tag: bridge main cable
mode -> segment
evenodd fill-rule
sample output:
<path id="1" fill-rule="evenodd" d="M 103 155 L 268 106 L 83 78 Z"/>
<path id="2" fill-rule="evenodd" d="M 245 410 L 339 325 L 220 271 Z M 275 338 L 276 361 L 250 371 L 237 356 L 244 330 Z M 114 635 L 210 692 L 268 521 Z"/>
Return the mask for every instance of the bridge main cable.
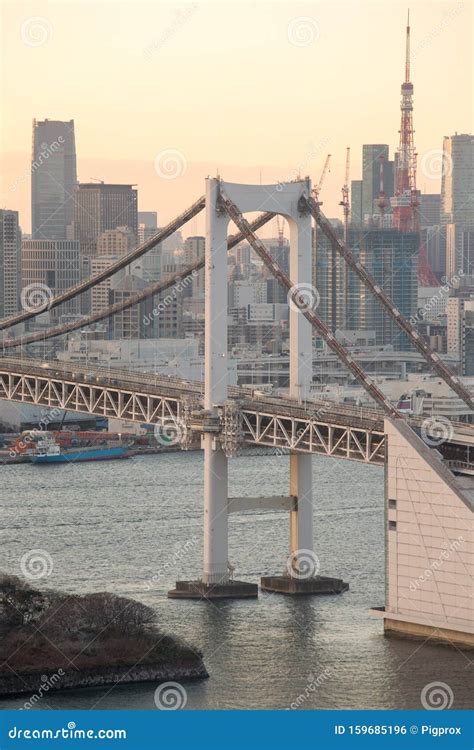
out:
<path id="1" fill-rule="evenodd" d="M 317 202 L 311 196 L 307 201 L 312 216 L 342 258 L 374 296 L 397 325 L 408 337 L 418 351 L 437 374 L 461 399 L 470 409 L 474 412 L 474 398 L 469 391 L 442 361 L 438 354 L 432 351 L 412 325 L 377 284 L 373 277 L 354 255 L 346 243 L 338 238 L 330 222 L 322 212 Z"/>
<path id="2" fill-rule="evenodd" d="M 0 348 L 12 348 L 60 336 L 112 316 L 129 308 L 151 297 L 158 295 L 203 268 L 206 260 L 202 258 L 184 269 L 175 273 L 165 281 L 155 282 L 144 289 L 131 295 L 126 299 L 109 306 L 103 310 L 75 321 L 50 328 L 45 331 L 39 331 L 13 339 L 0 342 Z M 264 225 L 274 217 L 273 212 L 266 212 L 257 217 L 251 224 L 252 230 L 256 231 Z M 228 237 L 227 249 L 231 249 L 245 239 L 243 232 Z"/>
<path id="3" fill-rule="evenodd" d="M 159 230 L 151 237 L 113 263 L 109 267 L 61 293 L 48 302 L 48 310 L 52 309 L 65 302 L 81 294 L 97 284 L 105 280 L 149 251 L 156 245 L 170 236 L 188 221 L 205 208 L 205 197 L 201 196 L 198 200 L 165 227 Z M 0 331 L 7 329 L 17 324 L 28 320 L 43 312 L 44 308 L 37 310 L 27 310 L 0 321 Z"/>
<path id="4" fill-rule="evenodd" d="M 391 403 L 353 359 L 343 345 L 339 343 L 328 327 L 316 314 L 313 309 L 308 309 L 305 301 L 298 288 L 274 260 L 263 243 L 255 234 L 251 226 L 231 199 L 226 195 L 225 191 L 221 189 L 219 197 L 220 203 L 243 235 L 272 274 L 287 291 L 289 297 L 309 322 L 317 331 L 332 350 L 351 372 L 362 386 L 381 407 L 386 414 L 391 417 L 399 418 L 400 414 Z"/>

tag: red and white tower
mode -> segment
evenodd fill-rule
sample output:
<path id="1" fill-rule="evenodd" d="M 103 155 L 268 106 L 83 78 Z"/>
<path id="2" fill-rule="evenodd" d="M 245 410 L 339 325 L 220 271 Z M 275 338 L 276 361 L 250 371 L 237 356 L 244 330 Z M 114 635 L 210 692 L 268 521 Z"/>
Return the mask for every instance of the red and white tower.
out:
<path id="1" fill-rule="evenodd" d="M 405 79 L 401 87 L 401 122 L 399 148 L 395 165 L 395 196 L 391 200 L 393 211 L 393 226 L 401 231 L 419 231 L 418 209 L 419 201 L 416 185 L 416 164 L 417 156 L 414 145 L 413 114 L 413 85 L 410 80 L 410 34 L 409 11 L 406 32 Z"/>

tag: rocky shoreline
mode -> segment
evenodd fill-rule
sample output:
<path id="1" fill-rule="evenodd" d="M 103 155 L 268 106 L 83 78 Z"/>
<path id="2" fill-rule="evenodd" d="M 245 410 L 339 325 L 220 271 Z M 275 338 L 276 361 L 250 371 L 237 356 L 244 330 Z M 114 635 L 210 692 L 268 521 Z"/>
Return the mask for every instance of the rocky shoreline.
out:
<path id="1" fill-rule="evenodd" d="M 28 695 L 24 708 L 31 708 L 46 694 L 53 691 L 142 682 L 176 682 L 209 677 L 200 650 L 169 634 L 158 624 L 155 610 L 139 601 L 106 592 L 100 592 L 81 595 L 33 588 L 28 581 L 13 575 L 0 574 L 0 698 Z M 45 558 L 36 560 L 39 564 L 48 562 L 48 555 L 44 552 Z"/>
<path id="2" fill-rule="evenodd" d="M 43 671 L 42 673 L 12 675 L 0 674 L 0 698 L 12 698 L 22 695 L 37 696 L 33 704 L 47 693 L 73 689 L 109 686 L 120 684 L 129 684 L 141 682 L 157 682 L 191 680 L 208 678 L 209 676 L 203 662 L 190 665 L 161 664 L 156 666 L 150 665 L 141 665 L 113 667 L 100 667 L 81 670 L 69 670 L 61 675 L 53 674 L 54 680 Z"/>

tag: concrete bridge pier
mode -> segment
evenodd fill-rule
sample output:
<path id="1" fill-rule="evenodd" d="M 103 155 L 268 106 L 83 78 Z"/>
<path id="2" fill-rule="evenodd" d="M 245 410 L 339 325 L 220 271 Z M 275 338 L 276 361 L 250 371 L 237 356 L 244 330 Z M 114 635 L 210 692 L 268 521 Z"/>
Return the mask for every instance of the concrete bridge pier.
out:
<path id="1" fill-rule="evenodd" d="M 303 314 L 304 307 L 317 308 L 320 296 L 312 284 L 312 237 L 311 216 L 303 199 L 311 196 L 311 183 L 309 179 L 278 185 L 236 185 L 208 177 L 206 184 L 205 312 L 205 376 L 204 405 L 206 417 L 203 438 L 204 460 L 204 553 L 202 580 L 197 581 L 180 581 L 168 596 L 176 598 L 202 598 L 255 597 L 258 593 L 257 585 L 233 580 L 229 574 L 228 551 L 228 514 L 253 502 L 257 508 L 263 502 L 288 504 L 290 519 L 290 548 L 283 575 L 261 578 L 261 590 L 289 594 L 330 593 L 341 591 L 348 587 L 341 580 L 319 577 L 319 562 L 313 550 L 312 457 L 297 452 L 298 434 L 291 437 L 296 449 L 290 456 L 290 495 L 282 498 L 228 498 L 227 459 L 220 441 L 220 413 L 227 401 L 227 312 L 227 237 L 229 218 L 218 199 L 221 187 L 243 213 L 264 209 L 286 217 L 290 230 L 290 276 L 296 287 L 289 292 L 290 320 L 290 395 L 302 404 L 308 398 L 312 381 L 312 326 Z"/>
<path id="2" fill-rule="evenodd" d="M 227 361 L 227 237 L 229 217 L 218 207 L 219 179 L 206 178 L 206 236 L 205 259 L 205 377 L 204 406 L 208 416 L 207 429 L 202 438 L 204 454 L 204 547 L 202 579 L 197 581 L 178 581 L 175 589 L 167 593 L 170 598 L 198 598 L 213 599 L 258 597 L 258 585 L 234 580 L 229 576 L 228 549 L 228 460 L 219 442 L 219 407 L 223 407 L 227 399 L 228 366 Z"/>
<path id="3" fill-rule="evenodd" d="M 314 551 L 313 518 L 312 455 L 302 454 L 295 451 L 290 454 L 290 495 L 296 499 L 290 514 L 290 547 L 284 575 L 261 577 L 261 588 L 265 591 L 290 595 L 332 593 L 340 593 L 349 587 L 340 579 L 319 576 L 319 560 Z M 319 303 L 319 293 L 312 283 L 312 230 L 310 213 L 300 213 L 298 206 L 293 203 L 287 219 L 290 227 L 290 244 L 289 275 L 301 296 L 298 305 L 289 298 L 290 348 L 290 396 L 302 403 L 309 397 L 312 380 L 312 327 L 303 314 L 304 308 L 316 309 Z M 311 187 L 309 179 L 306 183 L 306 190 L 310 195 Z M 295 444 L 299 436 L 294 434 Z"/>

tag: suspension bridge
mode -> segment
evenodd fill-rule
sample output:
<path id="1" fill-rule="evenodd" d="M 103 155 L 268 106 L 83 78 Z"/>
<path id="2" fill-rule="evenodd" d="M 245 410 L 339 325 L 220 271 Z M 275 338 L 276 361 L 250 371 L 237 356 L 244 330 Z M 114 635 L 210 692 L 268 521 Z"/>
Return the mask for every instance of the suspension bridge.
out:
<path id="1" fill-rule="evenodd" d="M 311 456 L 317 454 L 384 465 L 390 487 L 391 460 L 405 444 L 407 463 L 421 461 L 426 475 L 432 471 L 471 512 L 474 495 L 469 484 L 473 463 L 474 427 L 456 422 L 434 452 L 420 437 L 423 421 L 403 417 L 319 316 L 302 291 L 312 279 L 312 222 L 316 223 L 340 257 L 393 320 L 438 377 L 474 412 L 474 395 L 427 344 L 355 256 L 346 242 L 338 238 L 314 197 L 309 178 L 278 185 L 240 185 L 208 177 L 205 195 L 162 229 L 106 269 L 53 298 L 47 306 L 50 310 L 96 286 L 147 253 L 205 208 L 206 214 L 205 257 L 98 313 L 40 331 L 16 334 L 15 327 L 37 316 L 38 310 L 25 310 L 0 322 L 0 331 L 8 331 L 2 343 L 3 356 L 0 360 L 0 398 L 9 400 L 146 423 L 172 425 L 183 449 L 201 447 L 204 452 L 204 554 L 202 576 L 195 581 L 180 581 L 169 596 L 184 598 L 256 597 L 257 585 L 233 580 L 228 563 L 228 513 L 257 508 L 285 509 L 289 512 L 290 544 L 286 573 L 261 579 L 262 588 L 279 594 L 340 593 L 348 588 L 342 580 L 304 572 L 308 557 L 313 555 L 313 497 Z M 66 334 L 112 316 L 163 292 L 203 267 L 205 271 L 205 384 L 151 374 L 83 367 L 13 356 L 10 350 Z M 252 389 L 227 385 L 227 251 L 245 239 L 274 278 L 287 292 L 289 307 L 289 393 L 286 397 L 256 396 Z M 262 446 L 289 451 L 289 495 L 248 498 L 228 498 L 228 460 L 244 446 Z M 374 408 L 362 410 L 311 398 L 313 330 L 374 400 Z M 284 272 L 255 233 L 276 215 L 287 219 L 290 233 L 289 274 Z M 394 630 L 398 615 L 393 606 L 386 620 Z M 228 223 L 233 222 L 239 232 L 228 237 Z M 385 500 L 396 503 L 396 487 Z M 250 223 L 243 214 L 260 212 Z M 409 615 L 401 613 L 405 627 Z"/>

